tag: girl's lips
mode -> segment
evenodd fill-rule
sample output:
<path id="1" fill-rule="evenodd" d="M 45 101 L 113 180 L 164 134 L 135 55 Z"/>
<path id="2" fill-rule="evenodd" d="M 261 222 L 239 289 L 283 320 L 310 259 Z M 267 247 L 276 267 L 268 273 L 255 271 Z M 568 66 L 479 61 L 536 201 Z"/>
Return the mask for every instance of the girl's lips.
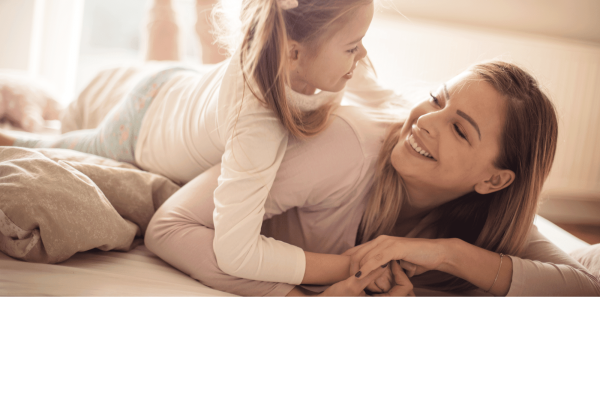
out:
<path id="1" fill-rule="evenodd" d="M 356 63 L 349 72 L 344 75 L 343 77 L 347 79 L 348 79 L 352 78 L 353 74 L 353 72 L 355 69 L 357 65 L 357 63 Z"/>

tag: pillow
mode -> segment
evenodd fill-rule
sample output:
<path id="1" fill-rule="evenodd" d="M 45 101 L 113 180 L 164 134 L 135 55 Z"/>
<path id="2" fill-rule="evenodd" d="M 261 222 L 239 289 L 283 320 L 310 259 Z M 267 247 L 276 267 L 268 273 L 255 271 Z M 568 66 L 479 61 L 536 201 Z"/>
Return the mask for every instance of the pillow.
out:
<path id="1" fill-rule="evenodd" d="M 574 251 L 570 254 L 573 258 L 586 267 L 586 268 L 592 275 L 598 279 L 600 279 L 600 244 L 595 244 L 595 245 L 579 249 Z"/>
<path id="2" fill-rule="evenodd" d="M 96 156 L 63 149 L 43 149 L 37 150 L 14 147 L 0 147 L 0 251 L 14 258 L 32 262 L 55 263 L 64 261 L 76 253 L 93 249 L 127 251 L 142 242 L 136 238 L 143 235 L 154 213 L 179 187 L 164 177 L 139 170 L 133 166 Z"/>

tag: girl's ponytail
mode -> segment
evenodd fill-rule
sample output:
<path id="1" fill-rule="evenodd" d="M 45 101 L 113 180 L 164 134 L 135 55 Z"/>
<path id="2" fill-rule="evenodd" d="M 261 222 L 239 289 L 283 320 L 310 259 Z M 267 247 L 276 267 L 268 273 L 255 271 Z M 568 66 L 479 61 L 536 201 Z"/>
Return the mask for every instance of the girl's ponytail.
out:
<path id="1" fill-rule="evenodd" d="M 288 55 L 287 34 L 285 20 L 277 0 L 249 0 L 244 2 L 242 10 L 243 36 L 241 47 L 240 60 L 245 82 L 256 98 L 275 113 L 285 128 L 295 137 L 304 138 L 315 134 L 323 130 L 327 123 L 332 107 L 328 105 L 309 112 L 302 112 L 289 105 L 285 87 L 290 84 L 285 69 Z"/>

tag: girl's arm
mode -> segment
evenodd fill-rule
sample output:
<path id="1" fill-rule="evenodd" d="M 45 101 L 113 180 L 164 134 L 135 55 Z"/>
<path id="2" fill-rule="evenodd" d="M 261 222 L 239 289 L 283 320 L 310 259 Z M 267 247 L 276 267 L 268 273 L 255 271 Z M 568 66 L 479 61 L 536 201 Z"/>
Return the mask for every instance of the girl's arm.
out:
<path id="1" fill-rule="evenodd" d="M 375 108 L 380 108 L 391 104 L 409 107 L 405 100 L 399 95 L 392 90 L 384 87 L 380 85 L 373 69 L 368 66 L 367 61 L 361 60 L 355 69 L 353 78 L 348 81 L 345 93 L 345 98 L 354 104 L 361 106 Z"/>
<path id="2" fill-rule="evenodd" d="M 256 109 L 255 113 L 245 110 L 240 118 L 233 122 L 231 138 L 227 141 L 217 188 L 214 192 L 215 210 L 213 215 L 215 231 L 214 248 L 219 267 L 225 272 L 236 277 L 256 280 L 300 284 L 304 275 L 305 257 L 302 249 L 280 241 L 262 236 L 260 232 L 265 213 L 265 203 L 286 150 L 288 137 L 273 113 L 266 109 Z"/>
<path id="3" fill-rule="evenodd" d="M 223 272 L 218 266 L 213 249 L 214 231 L 212 222 L 214 206 L 212 193 L 217 186 L 217 180 L 221 167 L 217 165 L 195 178 L 169 198 L 157 211 L 149 224 L 145 237 L 145 244 L 150 250 L 176 268 L 211 288 L 244 296 L 278 296 L 311 294 L 302 289 L 285 283 L 269 282 L 239 278 Z M 350 257 L 310 253 L 306 253 L 308 262 L 303 283 L 310 284 L 330 284 L 347 279 Z M 326 295 L 350 295 L 359 294 L 374 276 L 367 280 L 361 279 L 359 284 L 352 279 L 324 294 Z"/>

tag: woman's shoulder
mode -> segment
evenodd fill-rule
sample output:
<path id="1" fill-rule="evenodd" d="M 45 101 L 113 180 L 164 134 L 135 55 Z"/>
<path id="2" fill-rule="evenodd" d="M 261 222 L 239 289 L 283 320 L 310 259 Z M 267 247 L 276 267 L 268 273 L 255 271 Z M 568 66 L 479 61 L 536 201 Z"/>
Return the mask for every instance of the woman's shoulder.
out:
<path id="1" fill-rule="evenodd" d="M 332 121 L 331 130 L 335 131 L 338 130 L 351 132 L 358 142 L 367 157 L 373 154 L 378 155 L 382 144 L 389 127 L 394 122 L 396 122 L 396 118 L 388 111 L 352 106 L 339 106 L 331 115 L 336 118 Z"/>
<path id="2" fill-rule="evenodd" d="M 371 180 L 385 131 L 385 126 L 378 127 L 376 123 L 370 126 L 365 122 L 370 119 L 359 109 L 353 110 L 337 110 L 332 114 L 330 123 L 324 131 L 313 137 L 303 140 L 290 137 L 285 155 L 276 177 L 274 188 L 281 187 L 292 188 L 297 193 L 304 193 L 301 197 L 306 198 L 306 204 L 296 204 L 296 206 L 318 206 L 327 207 L 346 202 L 351 197 L 365 190 Z"/>

